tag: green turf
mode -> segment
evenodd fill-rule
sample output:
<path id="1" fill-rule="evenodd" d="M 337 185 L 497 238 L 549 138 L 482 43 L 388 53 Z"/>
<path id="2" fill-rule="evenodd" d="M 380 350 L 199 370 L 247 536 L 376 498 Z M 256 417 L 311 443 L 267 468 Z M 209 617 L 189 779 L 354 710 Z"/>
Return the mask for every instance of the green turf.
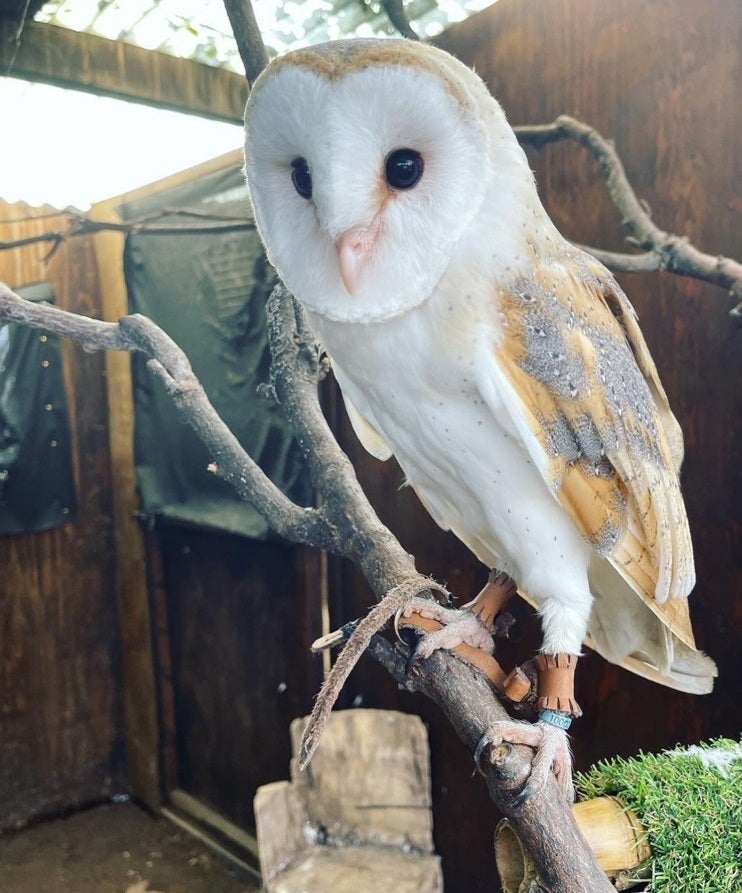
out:
<path id="1" fill-rule="evenodd" d="M 727 739 L 719 739 L 700 746 L 706 760 L 714 757 L 722 764 L 720 768 L 705 765 L 699 756 L 683 754 L 684 748 L 660 754 L 644 754 L 628 759 L 616 758 L 600 762 L 575 778 L 580 799 L 609 795 L 616 796 L 634 810 L 645 825 L 653 852 L 652 877 L 646 889 L 652 893 L 742 893 L 742 743 Z"/>

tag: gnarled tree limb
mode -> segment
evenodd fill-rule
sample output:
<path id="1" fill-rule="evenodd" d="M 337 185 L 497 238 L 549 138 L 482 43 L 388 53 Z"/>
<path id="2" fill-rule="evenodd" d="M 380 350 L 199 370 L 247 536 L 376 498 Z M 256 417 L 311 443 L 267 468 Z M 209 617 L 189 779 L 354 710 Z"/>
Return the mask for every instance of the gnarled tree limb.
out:
<path id="1" fill-rule="evenodd" d="M 188 422 L 211 452 L 214 472 L 233 486 L 242 498 L 255 504 L 272 527 L 280 534 L 293 541 L 331 548 L 335 545 L 336 535 L 319 510 L 297 506 L 274 485 L 243 449 L 224 421 L 219 417 L 194 374 L 186 355 L 162 330 L 146 317 L 139 315 L 125 317 L 116 324 L 87 318 L 49 305 L 26 301 L 0 282 L 0 323 L 13 322 L 70 338 L 88 350 L 121 350 L 142 352 L 148 358 L 147 365 L 162 381 L 184 420 Z"/>
<path id="2" fill-rule="evenodd" d="M 641 272 L 663 270 L 709 282 L 729 290 L 730 296 L 739 303 L 729 312 L 736 316 L 742 315 L 742 264 L 730 258 L 710 255 L 700 251 L 685 238 L 662 230 L 652 220 L 647 206 L 636 195 L 630 184 L 622 163 L 612 143 L 600 135 L 594 128 L 569 116 L 561 115 L 552 124 L 514 127 L 519 142 L 539 148 L 549 143 L 566 139 L 575 141 L 587 150 L 598 163 L 611 200 L 621 215 L 622 223 L 629 231 L 631 243 L 647 251 L 643 255 L 620 254 L 592 248 L 584 248 L 614 271 Z"/>
<path id="3" fill-rule="evenodd" d="M 148 357 L 148 367 L 163 380 L 184 421 L 191 425 L 213 454 L 216 472 L 250 500 L 272 526 L 289 540 L 325 548 L 354 560 L 360 566 L 381 603 L 368 626 L 371 631 L 383 621 L 384 612 L 412 593 L 436 586 L 416 572 L 413 560 L 376 516 L 361 489 L 352 466 L 330 432 L 319 405 L 316 383 L 325 370 L 321 355 L 297 304 L 283 286 L 276 287 L 269 301 L 269 335 L 274 356 L 270 382 L 306 455 L 321 504 L 318 510 L 296 506 L 274 487 L 243 449 L 213 409 L 181 349 L 149 319 L 136 315 L 111 323 L 88 319 L 52 306 L 27 302 L 0 283 L 0 323 L 14 322 L 68 337 L 89 349 L 138 350 Z M 594 858 L 551 777 L 544 788 L 520 804 L 515 801 L 529 775 L 532 753 L 528 747 L 499 747 L 484 769 L 490 795 L 531 849 L 546 889 L 553 893 L 609 893 L 612 888 Z M 463 742 L 472 752 L 494 721 L 508 718 L 487 678 L 449 652 L 439 652 L 410 666 L 408 649 L 373 636 L 368 650 L 406 689 L 426 694 L 440 705 Z M 369 636 L 363 634 L 349 656 L 352 663 Z"/>

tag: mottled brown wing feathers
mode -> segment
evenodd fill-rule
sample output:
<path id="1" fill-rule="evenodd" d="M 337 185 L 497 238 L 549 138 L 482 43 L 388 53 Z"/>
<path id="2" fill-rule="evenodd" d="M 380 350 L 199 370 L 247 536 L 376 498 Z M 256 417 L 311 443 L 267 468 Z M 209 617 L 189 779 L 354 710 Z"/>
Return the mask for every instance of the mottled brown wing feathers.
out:
<path id="1" fill-rule="evenodd" d="M 694 644 L 685 597 L 694 584 L 692 547 L 677 475 L 682 457 L 682 437 L 629 302 L 608 272 L 591 258 L 575 249 L 497 294 L 504 335 L 496 350 L 497 361 L 520 401 L 523 418 L 533 438 L 548 483 L 586 540 L 613 566 L 669 629 L 692 648 Z"/>

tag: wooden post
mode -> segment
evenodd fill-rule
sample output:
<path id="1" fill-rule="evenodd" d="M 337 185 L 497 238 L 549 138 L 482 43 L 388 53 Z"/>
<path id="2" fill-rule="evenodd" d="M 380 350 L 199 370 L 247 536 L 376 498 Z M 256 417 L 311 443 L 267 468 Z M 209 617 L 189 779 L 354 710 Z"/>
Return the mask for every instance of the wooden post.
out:
<path id="1" fill-rule="evenodd" d="M 133 429 L 134 417 L 130 354 L 107 351 L 105 355 L 108 398 L 115 534 L 117 603 L 121 630 L 124 720 L 126 734 L 128 778 L 133 796 L 154 811 L 159 811 L 162 801 L 159 765 L 159 724 L 144 541 L 136 517 L 138 507 L 133 454 Z M 114 321 L 127 314 L 127 298 L 122 266 L 123 235 L 115 232 L 103 232 L 94 236 L 104 317 L 107 321 Z M 96 219 L 119 220 L 111 203 L 102 203 L 91 208 Z"/>

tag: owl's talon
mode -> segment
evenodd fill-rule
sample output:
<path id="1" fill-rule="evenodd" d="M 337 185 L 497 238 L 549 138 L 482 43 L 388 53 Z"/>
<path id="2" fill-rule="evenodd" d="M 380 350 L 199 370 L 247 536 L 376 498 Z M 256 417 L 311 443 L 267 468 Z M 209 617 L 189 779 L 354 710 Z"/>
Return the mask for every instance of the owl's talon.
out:
<path id="1" fill-rule="evenodd" d="M 554 776 L 558 787 L 568 804 L 574 802 L 574 789 L 572 781 L 572 761 L 566 731 L 547 722 L 540 721 L 534 724 L 510 720 L 496 723 L 480 741 L 475 751 L 475 759 L 478 765 L 484 748 L 489 744 L 492 750 L 502 743 L 527 745 L 536 751 L 532 763 L 530 775 L 523 788 L 513 801 L 514 805 L 520 805 L 542 790 L 551 771 Z"/>
<path id="2" fill-rule="evenodd" d="M 426 600 L 423 613 L 416 613 L 415 606 L 408 612 L 406 607 L 395 624 L 399 638 L 408 646 L 413 644 L 399 633 L 399 627 L 415 630 L 419 637 L 414 647 L 414 652 L 408 663 L 408 668 L 412 668 L 420 661 L 429 657 L 437 650 L 452 651 L 482 672 L 497 691 L 501 693 L 506 674 L 493 656 L 494 642 L 486 627 L 471 613 L 446 608 Z"/>
<path id="3" fill-rule="evenodd" d="M 475 772 L 483 776 L 486 776 L 481 766 L 481 755 L 490 743 L 490 739 L 486 733 L 480 739 L 475 749 L 473 756 L 475 767 Z"/>
<path id="4" fill-rule="evenodd" d="M 468 610 L 449 608 L 428 599 L 414 598 L 395 616 L 395 630 L 400 638 L 399 628 L 405 619 L 411 619 L 415 615 L 440 625 L 440 628 L 427 630 L 416 645 L 416 656 L 421 659 L 428 657 L 435 651 L 440 649 L 453 650 L 460 644 L 465 644 L 489 654 L 495 649 L 491 634 L 476 614 Z"/>

